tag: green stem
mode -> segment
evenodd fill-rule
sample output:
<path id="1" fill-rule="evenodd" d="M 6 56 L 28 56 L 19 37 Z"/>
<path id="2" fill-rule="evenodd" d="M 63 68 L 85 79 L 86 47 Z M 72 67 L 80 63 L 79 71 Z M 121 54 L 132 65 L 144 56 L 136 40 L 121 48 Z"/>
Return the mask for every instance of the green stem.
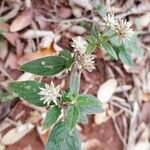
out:
<path id="1" fill-rule="evenodd" d="M 106 42 L 110 40 L 110 39 L 116 35 L 116 33 L 113 34 L 107 39 L 102 40 L 102 42 Z"/>
<path id="2" fill-rule="evenodd" d="M 106 27 L 103 32 L 102 35 L 103 36 L 109 29 L 110 28 Z"/>
<path id="3" fill-rule="evenodd" d="M 109 38 L 110 39 L 116 35 L 116 33 L 112 34 Z"/>

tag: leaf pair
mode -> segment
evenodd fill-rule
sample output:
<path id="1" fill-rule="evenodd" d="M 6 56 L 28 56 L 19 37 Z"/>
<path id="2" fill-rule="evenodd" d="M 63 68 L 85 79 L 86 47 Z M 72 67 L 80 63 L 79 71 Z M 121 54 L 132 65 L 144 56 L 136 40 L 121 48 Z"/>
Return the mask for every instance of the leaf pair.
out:
<path id="1" fill-rule="evenodd" d="M 97 48 L 95 47 L 100 47 L 101 49 L 101 47 L 105 49 L 111 56 L 117 60 L 118 59 L 117 55 L 115 51 L 111 45 L 108 41 L 109 40 L 107 36 L 105 36 L 101 35 L 99 31 L 97 26 L 94 24 L 93 24 L 92 28 L 92 32 L 90 36 L 88 36 L 88 43 L 89 43 L 87 48 L 87 52 L 90 53 L 95 52 L 93 51 Z"/>
<path id="2" fill-rule="evenodd" d="M 54 126 L 54 127 L 51 133 L 50 134 L 46 147 L 46 150 L 68 150 L 81 150 L 81 143 L 80 139 L 79 134 L 76 129 L 74 129 L 78 121 L 87 122 L 87 115 L 95 113 L 100 112 L 102 111 L 100 102 L 99 101 L 96 97 L 90 95 L 86 95 L 82 94 L 84 95 L 79 95 L 76 100 L 77 101 L 77 105 L 69 106 L 67 110 L 67 121 L 65 122 L 60 122 Z M 56 115 L 55 116 L 47 115 L 47 119 L 54 118 L 53 120 L 56 120 Z M 68 128 L 70 132 L 71 130 L 71 134 L 69 134 L 68 130 Z M 58 107 L 54 109 L 57 109 L 58 111 Z M 53 109 L 55 108 L 54 107 L 52 108 Z M 50 123 L 48 120 L 47 123 L 49 122 Z M 56 110 L 54 111 L 57 112 Z M 57 114 L 58 116 L 58 113 Z"/>
<path id="3" fill-rule="evenodd" d="M 69 131 L 73 131 L 77 123 L 78 122 L 82 123 L 86 123 L 88 122 L 87 115 L 102 112 L 101 104 L 99 100 L 95 97 L 91 95 L 85 94 L 81 94 L 76 97 L 75 105 L 71 106 L 68 107 L 67 112 L 67 124 Z"/>

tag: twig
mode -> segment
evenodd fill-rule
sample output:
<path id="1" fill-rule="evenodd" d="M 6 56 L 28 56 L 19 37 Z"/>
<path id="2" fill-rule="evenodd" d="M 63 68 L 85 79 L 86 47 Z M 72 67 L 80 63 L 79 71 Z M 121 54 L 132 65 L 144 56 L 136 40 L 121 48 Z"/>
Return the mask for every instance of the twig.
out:
<path id="1" fill-rule="evenodd" d="M 122 103 L 120 104 L 130 109 L 131 108 L 129 104 L 126 102 L 125 103 L 126 100 L 122 98 L 116 96 L 112 96 L 112 99 L 119 103 Z"/>
<path id="2" fill-rule="evenodd" d="M 88 91 L 93 87 L 93 85 L 89 85 L 85 90 L 83 93 L 85 94 L 89 92 Z"/>
<path id="3" fill-rule="evenodd" d="M 128 109 L 125 107 L 124 107 L 121 105 L 115 102 L 111 101 L 110 102 L 111 104 L 127 112 L 131 115 L 132 115 L 132 112 Z"/>
<path id="4" fill-rule="evenodd" d="M 12 125 L 17 126 L 17 122 L 9 118 L 6 118 L 6 122 L 7 121 L 12 124 Z"/>
<path id="5" fill-rule="evenodd" d="M 126 117 L 123 115 L 122 114 L 122 118 L 124 127 L 124 140 L 127 141 L 128 128 L 127 121 Z M 126 147 L 124 147 L 124 150 L 126 150 Z"/>
<path id="6" fill-rule="evenodd" d="M 131 116 L 130 123 L 129 135 L 128 140 L 127 149 L 129 150 L 133 150 L 135 147 L 136 138 L 136 134 L 137 120 L 137 115 L 139 111 L 139 107 L 137 102 L 134 102 L 133 107 L 133 115 Z"/>
<path id="7" fill-rule="evenodd" d="M 39 16 L 34 19 L 36 20 L 40 20 L 40 19 L 47 22 L 54 23 L 77 23 L 81 21 L 86 21 L 91 23 L 97 22 L 93 20 L 94 19 L 89 19 L 85 17 L 80 18 L 68 19 L 61 20 L 53 19 L 46 18 L 42 16 Z M 103 25 L 101 24 L 103 23 L 98 21 L 97 23 L 100 25 Z"/>
<path id="8" fill-rule="evenodd" d="M 69 19 L 67 19 L 61 20 L 51 19 L 40 16 L 41 17 L 36 18 L 36 20 L 42 19 L 41 20 L 53 23 L 71 23 L 83 21 L 93 22 L 93 21 L 87 18 L 83 18 L 85 17 L 81 18 Z"/>
<path id="9" fill-rule="evenodd" d="M 137 30 L 136 35 L 145 35 L 150 34 L 150 31 L 138 31 Z"/>
<path id="10" fill-rule="evenodd" d="M 9 78 L 10 80 L 14 81 L 14 80 L 7 72 L 3 67 L 0 67 L 0 72 L 1 70 L 2 74 Z"/>
<path id="11" fill-rule="evenodd" d="M 127 147 L 127 144 L 123 136 L 122 135 L 122 134 L 118 125 L 115 118 L 117 117 L 112 116 L 112 119 L 113 123 L 118 135 L 124 146 L 125 147 Z M 113 107 L 114 106 L 110 105 L 113 112 L 115 111 L 113 111 Z"/>
<path id="12" fill-rule="evenodd" d="M 112 115 L 112 116 L 108 116 L 102 123 L 106 122 L 110 119 L 111 119 L 113 115 L 113 117 L 117 117 L 121 115 L 121 114 L 125 111 L 121 110 L 113 114 Z"/>

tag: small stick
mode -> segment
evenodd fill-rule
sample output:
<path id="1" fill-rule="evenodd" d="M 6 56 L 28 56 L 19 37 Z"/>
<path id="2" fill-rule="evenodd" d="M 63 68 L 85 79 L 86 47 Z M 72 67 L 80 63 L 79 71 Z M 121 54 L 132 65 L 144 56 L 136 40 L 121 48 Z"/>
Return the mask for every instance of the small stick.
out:
<path id="1" fill-rule="evenodd" d="M 120 130 L 115 118 L 117 117 L 112 116 L 112 119 L 113 123 L 118 135 L 124 146 L 125 147 L 127 147 L 127 144 L 123 136 L 122 135 L 121 131 Z M 113 106 L 114 105 L 109 105 L 111 106 L 111 109 L 114 113 Z"/>
<path id="2" fill-rule="evenodd" d="M 9 79 L 13 81 L 14 81 L 14 80 L 3 67 L 0 67 L 0 70 L 2 73 L 3 74 L 7 77 L 9 78 L 7 79 Z"/>
<path id="3" fill-rule="evenodd" d="M 132 115 L 132 112 L 128 109 L 115 102 L 111 101 L 110 100 L 110 104 L 114 105 L 114 106 L 118 107 L 123 110 L 127 112 L 131 115 Z"/>

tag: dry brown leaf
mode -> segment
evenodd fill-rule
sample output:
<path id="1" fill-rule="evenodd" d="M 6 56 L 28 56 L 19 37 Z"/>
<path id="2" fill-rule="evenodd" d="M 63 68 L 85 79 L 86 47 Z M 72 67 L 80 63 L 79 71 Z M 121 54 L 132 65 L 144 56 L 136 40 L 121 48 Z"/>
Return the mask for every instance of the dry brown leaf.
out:
<path id="1" fill-rule="evenodd" d="M 31 131 L 34 127 L 34 125 L 30 123 L 25 123 L 27 124 L 20 125 L 19 127 L 11 129 L 2 137 L 2 141 L 1 142 L 5 145 L 10 145 L 16 143 L 18 141 Z"/>
<path id="2" fill-rule="evenodd" d="M 54 48 L 56 52 L 59 52 L 63 50 L 62 47 L 61 48 L 58 44 L 59 40 L 60 42 L 61 36 L 59 33 L 57 36 L 55 36 L 53 44 L 53 50 Z"/>
<path id="3" fill-rule="evenodd" d="M 3 61 L 7 55 L 8 51 L 8 42 L 7 41 L 3 39 L 0 43 L 0 57 Z"/>
<path id="4" fill-rule="evenodd" d="M 76 25 L 72 26 L 69 28 L 69 31 L 75 33 L 79 35 L 81 35 L 87 32 L 87 30 L 83 27 Z"/>
<path id="5" fill-rule="evenodd" d="M 22 56 L 24 47 L 24 43 L 20 41 L 22 40 L 18 39 L 16 41 L 16 50 L 17 56 Z"/>
<path id="6" fill-rule="evenodd" d="M 22 38 L 27 39 L 34 39 L 43 37 L 47 36 L 52 37 L 54 37 L 54 33 L 52 31 L 48 31 L 42 30 L 43 31 L 39 30 L 33 30 L 31 29 L 27 31 L 21 35 Z"/>
<path id="7" fill-rule="evenodd" d="M 8 5 L 12 5 L 15 4 L 13 5 L 18 4 L 22 4 L 22 1 L 20 0 L 6 0 L 6 2 Z"/>
<path id="8" fill-rule="evenodd" d="M 4 32 L 3 35 L 8 41 L 9 42 L 14 46 L 16 46 L 16 42 L 19 37 L 19 34 L 17 33 Z"/>
<path id="9" fill-rule="evenodd" d="M 122 86 L 118 86 L 115 91 L 115 93 L 124 92 L 130 91 L 132 88 L 132 86 L 130 85 L 120 85 Z"/>
<path id="10" fill-rule="evenodd" d="M 146 142 L 142 141 L 144 142 L 138 142 L 135 147 L 135 150 L 150 150 L 150 144 L 147 140 Z"/>
<path id="11" fill-rule="evenodd" d="M 98 126 L 99 125 L 107 121 L 109 120 L 107 119 L 111 118 L 109 117 L 113 115 L 113 113 L 109 108 L 109 107 L 108 103 L 104 103 L 103 102 L 102 107 L 104 111 L 105 112 L 95 114 L 94 117 L 95 122 Z"/>
<path id="12" fill-rule="evenodd" d="M 82 9 L 78 7 L 72 7 L 72 12 L 75 17 L 78 18 L 82 17 Z"/>
<path id="13" fill-rule="evenodd" d="M 34 13 L 33 8 L 31 9 L 32 8 L 28 8 L 22 12 L 19 16 L 17 16 L 11 24 L 10 27 L 10 31 L 12 32 L 16 32 L 21 30 L 25 28 L 30 25 L 33 19 Z"/>
<path id="14" fill-rule="evenodd" d="M 35 75 L 34 75 L 30 73 L 26 72 L 24 73 L 20 76 L 19 77 L 17 80 L 18 81 L 33 80 L 35 80 Z"/>
<path id="15" fill-rule="evenodd" d="M 28 117 L 27 122 L 31 123 L 36 124 L 41 120 L 41 114 L 37 111 L 33 111 L 35 112 L 31 112 L 29 118 Z"/>
<path id="16" fill-rule="evenodd" d="M 52 36 L 46 36 L 42 38 L 40 45 L 41 48 L 49 48 L 51 45 L 54 39 L 54 35 L 50 35 Z"/>
<path id="17" fill-rule="evenodd" d="M 105 122 L 108 118 L 108 117 L 106 113 L 107 112 L 101 112 L 103 113 L 99 113 L 95 114 L 94 118 L 95 122 L 95 124 L 100 125 L 100 124 Z"/>
<path id="18" fill-rule="evenodd" d="M 42 126 L 37 126 L 37 128 L 38 134 L 40 138 L 44 145 L 46 144 L 48 139 L 49 133 L 50 133 L 52 128 L 46 129 L 48 130 L 43 130 Z M 44 119 L 46 115 L 46 114 L 45 112 L 44 115 Z M 42 113 L 42 115 L 43 115 L 43 114 Z"/>
<path id="19" fill-rule="evenodd" d="M 9 54 L 5 63 L 5 66 L 6 68 L 9 67 L 12 69 L 16 69 L 17 67 L 17 63 L 18 59 L 16 55 L 13 53 L 9 53 Z"/>
<path id="20" fill-rule="evenodd" d="M 110 79 L 108 80 L 101 85 L 98 90 L 97 95 L 98 98 L 102 103 L 109 102 L 109 101 L 111 97 L 115 91 L 117 86 L 117 80 L 115 79 Z"/>
<path id="21" fill-rule="evenodd" d="M 71 0 L 72 3 L 81 7 L 87 10 L 92 10 L 92 6 L 90 0 Z"/>
<path id="22" fill-rule="evenodd" d="M 59 16 L 60 17 L 64 19 L 65 19 L 69 18 L 72 14 L 72 12 L 70 8 L 68 7 L 61 7 L 59 10 L 58 14 Z"/>
<path id="23" fill-rule="evenodd" d="M 27 62 L 40 58 L 48 56 L 56 55 L 56 52 L 54 48 L 52 47 L 48 48 L 43 48 L 39 50 L 36 52 L 28 54 L 26 54 L 18 60 L 18 64 L 21 65 Z"/>
<path id="24" fill-rule="evenodd" d="M 8 5 L 9 7 L 10 5 L 11 10 L 7 13 L 2 16 L 6 21 L 11 19 L 15 17 L 18 13 L 20 9 L 22 4 L 21 0 L 6 0 L 6 2 Z"/>
<path id="25" fill-rule="evenodd" d="M 150 93 L 144 93 L 143 96 L 143 101 L 146 102 L 150 101 Z"/>

